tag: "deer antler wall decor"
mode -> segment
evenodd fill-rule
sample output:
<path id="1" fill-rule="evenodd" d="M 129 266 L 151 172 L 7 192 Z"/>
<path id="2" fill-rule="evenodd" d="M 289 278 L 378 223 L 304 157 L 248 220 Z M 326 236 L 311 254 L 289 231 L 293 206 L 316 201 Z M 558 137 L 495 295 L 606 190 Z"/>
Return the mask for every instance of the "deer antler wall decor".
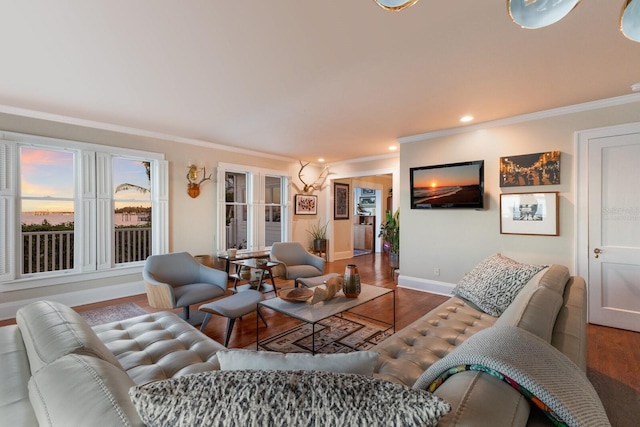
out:
<path id="1" fill-rule="evenodd" d="M 206 173 L 206 167 L 199 168 L 195 165 L 190 165 L 188 172 L 186 176 L 188 181 L 188 188 L 187 192 L 190 197 L 195 198 L 200 195 L 200 184 L 207 180 L 211 180 L 212 173 L 207 178 Z M 198 182 L 198 178 L 200 170 L 202 170 L 202 177 Z"/>
<path id="2" fill-rule="evenodd" d="M 321 189 L 322 184 L 328 175 L 328 167 L 326 167 L 322 170 L 320 174 L 312 183 L 308 184 L 303 180 L 303 173 L 304 168 L 310 164 L 310 162 L 303 164 L 302 161 L 299 161 L 301 167 L 298 173 L 299 180 L 304 184 L 303 191 L 304 193 L 308 193 L 312 190 L 317 190 Z"/>

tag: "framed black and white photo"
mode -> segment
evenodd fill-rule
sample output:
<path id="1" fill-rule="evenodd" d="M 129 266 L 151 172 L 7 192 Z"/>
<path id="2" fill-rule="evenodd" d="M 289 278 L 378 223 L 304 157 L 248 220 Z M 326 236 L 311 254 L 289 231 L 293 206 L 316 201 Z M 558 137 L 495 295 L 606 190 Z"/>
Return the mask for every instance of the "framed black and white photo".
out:
<path id="1" fill-rule="evenodd" d="M 361 191 L 361 195 L 364 196 L 375 196 L 375 189 L 362 188 Z"/>
<path id="2" fill-rule="evenodd" d="M 558 197 L 558 192 L 542 192 L 538 193 L 513 193 L 500 195 L 500 210 L 501 214 L 500 227 L 501 234 L 538 235 L 555 236 L 559 236 L 558 216 L 559 218 Z"/>
<path id="3" fill-rule="evenodd" d="M 317 215 L 317 196 L 315 195 L 295 194 L 295 206 L 294 213 L 297 215 Z"/>
<path id="4" fill-rule="evenodd" d="M 334 183 L 334 220 L 340 220 L 349 219 L 349 184 Z"/>

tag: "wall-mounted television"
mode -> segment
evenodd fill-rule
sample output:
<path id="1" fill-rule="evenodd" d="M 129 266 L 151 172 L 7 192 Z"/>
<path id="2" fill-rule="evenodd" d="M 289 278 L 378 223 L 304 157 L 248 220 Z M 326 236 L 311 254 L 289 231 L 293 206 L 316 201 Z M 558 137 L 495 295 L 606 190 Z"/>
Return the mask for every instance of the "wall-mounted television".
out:
<path id="1" fill-rule="evenodd" d="M 410 168 L 411 202 L 411 209 L 465 208 L 484 209 L 484 160 L 465 162 L 418 167 Z"/>

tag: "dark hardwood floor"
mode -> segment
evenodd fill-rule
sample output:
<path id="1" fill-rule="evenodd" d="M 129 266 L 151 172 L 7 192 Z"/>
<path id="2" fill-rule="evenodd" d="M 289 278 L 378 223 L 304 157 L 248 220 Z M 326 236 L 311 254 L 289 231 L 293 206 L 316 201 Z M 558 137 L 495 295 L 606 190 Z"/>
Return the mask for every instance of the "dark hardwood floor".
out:
<path id="1" fill-rule="evenodd" d="M 640 392 L 640 333 L 633 332 L 589 324 L 587 329 L 588 335 L 588 368 L 617 381 Z M 347 264 L 353 263 L 357 265 L 363 283 L 396 289 L 396 330 L 403 328 L 447 299 L 449 297 L 400 288 L 396 288 L 396 284 L 387 264 L 387 254 L 368 254 L 349 259 L 327 263 L 326 272 L 343 273 Z M 251 313 L 236 322 L 229 344 L 230 348 L 242 348 L 254 343 L 256 339 L 256 313 Z M 297 321 L 264 308 L 263 313 L 269 327 L 259 322 L 261 339 L 296 326 Z M 149 306 L 146 295 L 142 294 L 134 296 L 74 307 L 78 311 L 89 310 L 125 302 L 133 302 L 150 312 L 159 311 Z M 226 318 L 214 316 L 205 330 L 205 334 L 219 342 L 223 342 L 226 324 Z M 365 305 L 363 309 L 378 316 L 391 317 L 392 307 L 389 298 L 385 297 Z M 292 281 L 275 280 L 279 287 L 292 286 Z M 15 319 L 0 321 L 0 326 L 15 323 Z M 270 299 L 275 294 L 271 292 L 265 296 Z"/>

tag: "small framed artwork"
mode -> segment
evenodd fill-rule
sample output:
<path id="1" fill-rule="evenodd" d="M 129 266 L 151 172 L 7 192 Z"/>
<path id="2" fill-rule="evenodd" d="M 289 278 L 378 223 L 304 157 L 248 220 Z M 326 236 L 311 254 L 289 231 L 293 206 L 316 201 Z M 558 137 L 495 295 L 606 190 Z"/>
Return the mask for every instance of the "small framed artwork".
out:
<path id="1" fill-rule="evenodd" d="M 349 219 L 349 184 L 334 183 L 334 220 L 340 220 Z"/>
<path id="2" fill-rule="evenodd" d="M 500 195 L 500 210 L 501 214 L 500 227 L 501 234 L 538 235 L 554 236 L 558 236 L 559 232 L 558 217 L 559 217 L 558 198 L 558 192 L 542 192 L 540 193 L 513 193 Z"/>
<path id="3" fill-rule="evenodd" d="M 500 157 L 500 187 L 524 186 L 553 185 L 560 184 L 560 151 L 552 151 L 548 152 L 504 157 Z"/>
<path id="4" fill-rule="evenodd" d="M 375 189 L 362 188 L 361 190 L 361 194 L 364 196 L 370 196 L 375 195 Z"/>
<path id="5" fill-rule="evenodd" d="M 294 213 L 297 215 L 317 215 L 317 196 L 315 195 L 295 194 L 295 206 Z"/>
<path id="6" fill-rule="evenodd" d="M 376 204 L 376 198 L 375 196 L 373 197 L 360 197 L 359 202 L 360 206 L 364 208 L 375 208 Z"/>

